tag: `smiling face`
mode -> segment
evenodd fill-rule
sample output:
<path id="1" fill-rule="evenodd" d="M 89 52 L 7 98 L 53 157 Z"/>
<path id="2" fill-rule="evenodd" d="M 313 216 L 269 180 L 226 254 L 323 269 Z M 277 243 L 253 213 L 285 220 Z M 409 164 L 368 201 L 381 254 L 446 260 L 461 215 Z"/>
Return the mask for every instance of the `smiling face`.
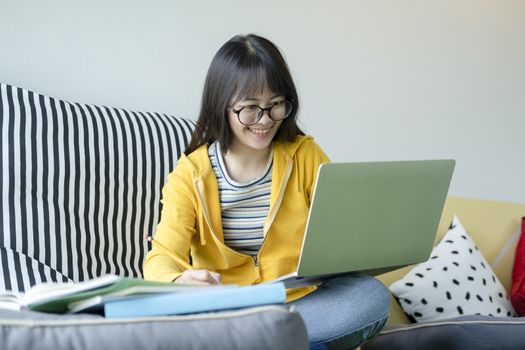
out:
<path id="1" fill-rule="evenodd" d="M 248 126 L 243 124 L 239 121 L 238 114 L 234 112 L 244 108 L 247 110 L 258 109 L 255 105 L 265 109 L 277 104 L 281 103 L 285 100 L 285 96 L 273 93 L 266 85 L 262 91 L 232 104 L 228 112 L 228 120 L 232 135 L 232 139 L 229 150 L 235 152 L 248 152 L 267 151 L 283 120 L 277 121 L 272 120 L 269 116 L 269 111 L 265 110 L 261 119 L 254 124 Z"/>

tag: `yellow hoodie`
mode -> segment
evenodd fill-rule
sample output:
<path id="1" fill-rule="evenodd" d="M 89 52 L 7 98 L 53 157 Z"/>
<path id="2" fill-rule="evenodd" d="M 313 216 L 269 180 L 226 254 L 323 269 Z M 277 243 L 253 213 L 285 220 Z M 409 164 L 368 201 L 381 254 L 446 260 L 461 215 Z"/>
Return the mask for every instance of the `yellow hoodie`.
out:
<path id="1" fill-rule="evenodd" d="M 224 244 L 218 188 L 217 181 L 208 156 L 208 145 L 203 145 L 188 156 L 182 155 L 175 169 L 169 176 L 163 190 L 163 208 L 160 222 L 152 244 L 152 250 L 147 254 L 144 264 L 144 275 L 146 279 L 162 281 L 172 281 L 187 269 L 207 269 L 221 274 L 221 283 L 247 285 L 265 282 L 296 271 L 309 209 L 319 165 L 330 160 L 310 136 L 299 136 L 292 142 L 275 142 L 269 212 L 263 230 L 265 237 L 259 253 L 255 258 L 235 251 Z M 314 286 L 288 290 L 288 301 L 302 297 L 315 289 Z"/>

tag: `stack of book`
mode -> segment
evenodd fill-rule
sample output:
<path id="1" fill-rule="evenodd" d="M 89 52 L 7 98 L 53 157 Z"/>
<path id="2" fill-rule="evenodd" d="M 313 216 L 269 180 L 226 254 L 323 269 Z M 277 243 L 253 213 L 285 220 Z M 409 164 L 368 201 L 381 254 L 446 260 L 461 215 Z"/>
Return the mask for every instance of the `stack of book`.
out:
<path id="1" fill-rule="evenodd" d="M 283 283 L 276 283 L 247 286 L 226 285 L 198 286 L 149 281 L 141 279 L 107 275 L 91 280 L 78 283 L 45 283 L 33 286 L 25 293 L 12 293 L 0 294 L 0 308 L 15 310 L 27 309 L 35 311 L 57 313 L 71 313 L 86 312 L 102 314 L 107 318 L 141 317 L 152 316 L 186 314 L 224 310 L 271 304 L 281 304 L 285 302 L 286 296 L 286 290 Z"/>

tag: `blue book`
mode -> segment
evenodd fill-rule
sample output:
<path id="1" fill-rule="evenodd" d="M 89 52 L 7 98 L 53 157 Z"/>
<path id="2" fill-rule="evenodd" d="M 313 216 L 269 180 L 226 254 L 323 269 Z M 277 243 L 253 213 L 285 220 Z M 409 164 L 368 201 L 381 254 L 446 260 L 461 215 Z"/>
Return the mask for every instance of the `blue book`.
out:
<path id="1" fill-rule="evenodd" d="M 155 295 L 151 295 L 131 297 L 123 299 L 109 300 L 104 303 L 104 313 L 106 318 L 121 318 L 140 317 L 185 314 L 232 309 L 271 304 L 281 304 L 285 302 L 286 298 L 286 290 L 283 282 L 277 283 L 225 288 L 204 288 L 201 290 L 196 290 L 186 293 L 166 293 Z"/>

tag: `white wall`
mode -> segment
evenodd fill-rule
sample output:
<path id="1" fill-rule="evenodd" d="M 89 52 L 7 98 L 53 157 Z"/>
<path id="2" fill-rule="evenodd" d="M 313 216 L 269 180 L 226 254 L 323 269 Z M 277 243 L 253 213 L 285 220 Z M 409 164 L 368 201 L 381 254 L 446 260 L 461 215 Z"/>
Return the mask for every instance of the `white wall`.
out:
<path id="1" fill-rule="evenodd" d="M 457 165 L 450 193 L 454 195 L 525 202 L 525 0 L 457 0 L 279 1 L 204 0 L 200 1 L 36 1 L 0 0 L 0 81 L 68 100 L 142 110 L 163 112 L 194 119 L 198 111 L 203 80 L 211 58 L 221 44 L 235 34 L 254 32 L 269 37 L 284 51 L 299 89 L 303 107 L 300 116 L 304 129 L 314 135 L 334 161 L 455 158 Z"/>

